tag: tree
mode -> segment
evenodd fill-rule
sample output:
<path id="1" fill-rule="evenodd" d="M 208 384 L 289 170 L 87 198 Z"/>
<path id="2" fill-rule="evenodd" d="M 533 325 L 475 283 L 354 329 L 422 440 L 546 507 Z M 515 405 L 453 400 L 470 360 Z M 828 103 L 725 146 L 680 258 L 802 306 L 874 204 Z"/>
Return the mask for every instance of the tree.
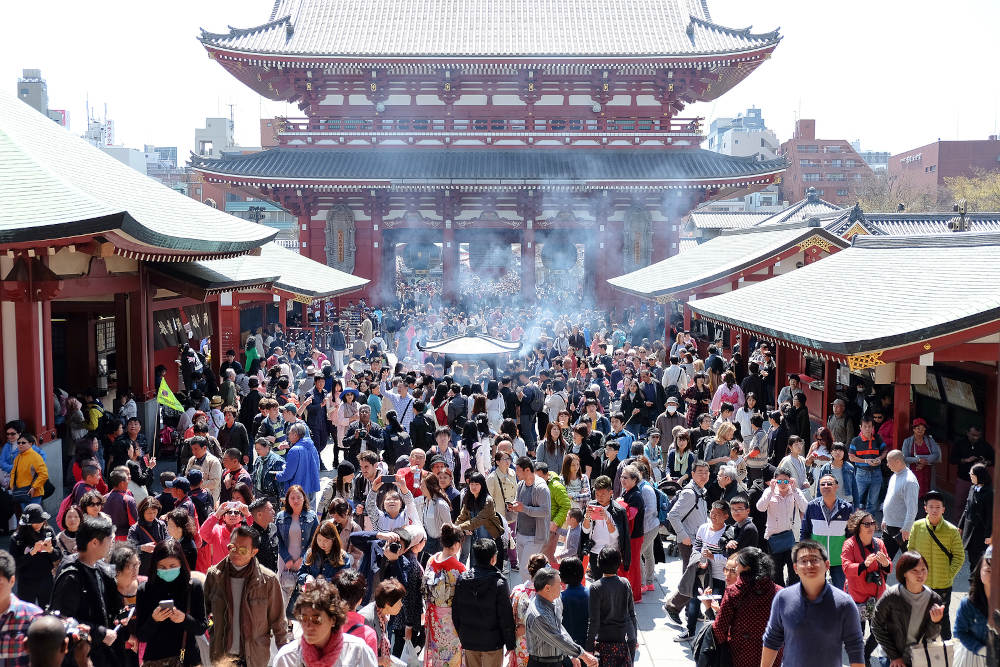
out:
<path id="1" fill-rule="evenodd" d="M 899 175 L 891 175 L 886 171 L 878 171 L 858 182 L 855 191 L 862 209 L 867 212 L 897 212 L 901 203 L 906 211 L 915 212 L 922 212 L 940 210 L 944 199 L 950 199 L 950 194 L 939 188 L 921 188 L 914 185 L 911 180 Z"/>
<path id="2" fill-rule="evenodd" d="M 945 185 L 953 201 L 966 200 L 969 211 L 1000 211 L 1000 171 L 987 171 L 979 169 L 975 171 L 972 176 L 945 177 Z"/>

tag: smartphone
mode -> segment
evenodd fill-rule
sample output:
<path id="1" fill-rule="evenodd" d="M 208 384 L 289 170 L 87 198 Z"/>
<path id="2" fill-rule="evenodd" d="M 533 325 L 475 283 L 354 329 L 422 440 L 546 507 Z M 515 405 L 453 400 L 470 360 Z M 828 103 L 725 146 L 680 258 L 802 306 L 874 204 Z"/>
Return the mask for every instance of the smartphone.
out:
<path id="1" fill-rule="evenodd" d="M 590 514 L 590 518 L 593 520 L 600 520 L 604 519 L 605 515 L 605 511 L 603 507 L 597 506 L 589 506 L 588 510 Z"/>
<path id="2" fill-rule="evenodd" d="M 711 600 L 714 601 L 718 601 L 722 599 L 723 595 L 712 594 L 707 595 L 699 595 L 697 600 L 703 601 L 707 601 Z"/>
<path id="3" fill-rule="evenodd" d="M 382 475 L 381 480 L 384 485 L 388 484 L 389 485 L 394 484 L 396 480 L 395 476 L 391 475 Z"/>
<path id="4" fill-rule="evenodd" d="M 157 606 L 164 609 L 173 609 L 175 605 L 173 599 L 169 599 L 165 600 L 160 600 Z"/>

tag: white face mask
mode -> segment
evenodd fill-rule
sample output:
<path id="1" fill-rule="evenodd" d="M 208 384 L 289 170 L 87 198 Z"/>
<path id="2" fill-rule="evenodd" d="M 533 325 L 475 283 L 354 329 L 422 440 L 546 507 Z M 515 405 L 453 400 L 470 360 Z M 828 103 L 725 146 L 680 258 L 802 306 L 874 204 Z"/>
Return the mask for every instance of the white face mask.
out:
<path id="1" fill-rule="evenodd" d="M 666 407 L 666 411 L 671 414 L 672 414 L 676 413 L 677 409 L 678 408 L 674 405 L 669 405 Z"/>

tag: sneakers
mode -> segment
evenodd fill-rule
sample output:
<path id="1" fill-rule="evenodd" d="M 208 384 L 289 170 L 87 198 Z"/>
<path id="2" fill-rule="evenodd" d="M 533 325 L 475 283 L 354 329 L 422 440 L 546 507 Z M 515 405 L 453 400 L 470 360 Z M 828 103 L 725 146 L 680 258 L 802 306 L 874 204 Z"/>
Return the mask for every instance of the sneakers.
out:
<path id="1" fill-rule="evenodd" d="M 665 606 L 665 610 L 671 622 L 677 625 L 683 625 L 679 612 Z"/>
<path id="2" fill-rule="evenodd" d="M 683 633 L 673 637 L 673 641 L 680 643 L 685 643 L 693 641 L 695 638 L 694 636 L 685 631 Z"/>
<path id="3" fill-rule="evenodd" d="M 642 586 L 641 591 L 643 593 L 652 592 L 655 590 L 655 586 L 652 584 L 647 584 Z"/>

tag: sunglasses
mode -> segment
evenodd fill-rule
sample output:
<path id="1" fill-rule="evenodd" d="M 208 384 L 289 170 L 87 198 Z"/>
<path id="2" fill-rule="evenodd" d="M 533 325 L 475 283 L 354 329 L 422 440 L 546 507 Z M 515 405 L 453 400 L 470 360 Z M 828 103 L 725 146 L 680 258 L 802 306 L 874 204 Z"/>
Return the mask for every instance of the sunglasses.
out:
<path id="1" fill-rule="evenodd" d="M 230 510 L 223 513 L 226 515 L 233 515 L 237 516 L 241 515 L 241 512 L 237 510 Z"/>
<path id="2" fill-rule="evenodd" d="M 312 625 L 317 626 L 322 625 L 325 621 L 322 615 L 318 614 L 314 615 L 306 615 L 300 614 L 297 618 L 301 624 L 306 625 Z"/>
<path id="3" fill-rule="evenodd" d="M 22 440 L 21 439 L 17 440 L 16 444 L 21 445 L 30 445 L 30 442 L 26 440 Z"/>
<path id="4" fill-rule="evenodd" d="M 821 484 L 820 482 L 820 487 L 832 487 L 837 486 L 837 484 L 832 482 L 822 482 Z"/>
<path id="5" fill-rule="evenodd" d="M 775 480 L 777 484 L 779 484 L 786 485 L 790 483 L 790 480 Z"/>
<path id="6" fill-rule="evenodd" d="M 877 526 L 877 522 L 876 522 L 872 520 L 870 521 L 862 521 L 860 525 L 867 527 L 873 527 Z"/>
<path id="7" fill-rule="evenodd" d="M 233 544 L 228 544 L 228 550 L 232 553 L 237 554 L 243 556 L 250 555 L 253 551 L 252 547 L 247 547 L 243 546 L 239 547 Z"/>
<path id="8" fill-rule="evenodd" d="M 18 432 L 14 431 L 7 431 L 6 434 L 9 437 L 16 437 L 18 434 Z"/>

